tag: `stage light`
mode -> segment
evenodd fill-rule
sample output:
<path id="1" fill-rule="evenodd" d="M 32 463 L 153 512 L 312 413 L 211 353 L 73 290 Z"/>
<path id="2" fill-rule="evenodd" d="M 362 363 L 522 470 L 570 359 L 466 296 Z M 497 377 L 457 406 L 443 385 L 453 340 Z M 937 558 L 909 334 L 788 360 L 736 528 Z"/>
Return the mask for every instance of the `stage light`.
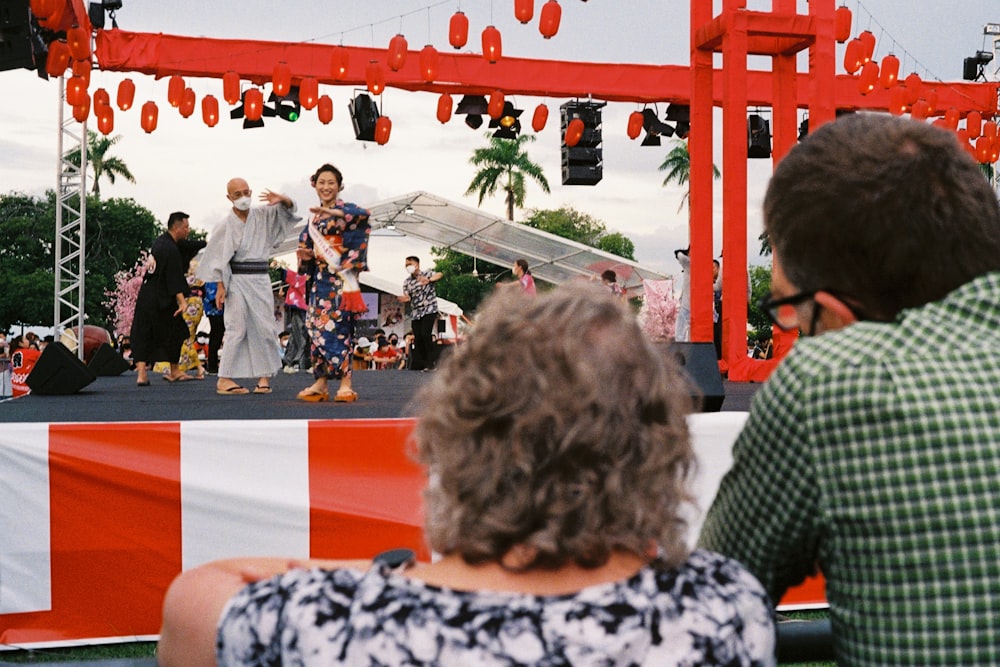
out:
<path id="1" fill-rule="evenodd" d="M 482 115 L 487 113 L 488 109 L 488 103 L 485 96 L 475 96 L 465 95 L 459 102 L 455 110 L 455 115 L 466 115 L 465 124 L 473 129 L 478 129 L 483 123 Z"/>
<path id="2" fill-rule="evenodd" d="M 496 119 L 491 120 L 488 127 L 491 128 L 496 128 L 496 132 L 492 135 L 495 138 L 514 139 L 519 135 L 521 128 L 519 117 L 524 110 L 516 109 L 511 101 L 505 101 L 501 115 Z"/>
<path id="3" fill-rule="evenodd" d="M 356 138 L 360 141 L 375 141 L 376 124 L 379 117 L 379 110 L 374 100 L 366 93 L 361 92 L 349 102 L 348 106 Z"/>

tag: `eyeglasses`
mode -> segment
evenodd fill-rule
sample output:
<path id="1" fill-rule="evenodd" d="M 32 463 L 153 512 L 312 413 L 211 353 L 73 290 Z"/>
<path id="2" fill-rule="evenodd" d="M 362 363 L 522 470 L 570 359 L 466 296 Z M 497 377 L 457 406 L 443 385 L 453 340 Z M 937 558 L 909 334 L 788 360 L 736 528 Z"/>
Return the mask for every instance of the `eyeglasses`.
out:
<path id="1" fill-rule="evenodd" d="M 791 331 L 799 328 L 799 316 L 795 306 L 813 298 L 818 290 L 812 291 L 803 291 L 787 297 L 776 299 L 770 294 L 760 301 L 759 306 L 767 314 L 774 324 L 784 331 Z"/>

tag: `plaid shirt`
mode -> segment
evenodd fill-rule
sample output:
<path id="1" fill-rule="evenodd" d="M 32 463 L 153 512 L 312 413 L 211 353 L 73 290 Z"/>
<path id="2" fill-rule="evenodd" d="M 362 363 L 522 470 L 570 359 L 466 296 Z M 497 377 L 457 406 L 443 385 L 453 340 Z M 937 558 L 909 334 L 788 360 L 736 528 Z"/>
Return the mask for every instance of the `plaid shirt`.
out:
<path id="1" fill-rule="evenodd" d="M 734 466 L 724 480 L 701 533 L 701 545 L 737 559 L 755 573 L 775 600 L 819 565 L 825 575 L 839 665 L 1000 665 L 1000 272 L 979 277 L 935 303 L 903 312 L 894 323 L 865 322 L 799 342 L 754 399 L 747 424 L 734 446 Z"/>

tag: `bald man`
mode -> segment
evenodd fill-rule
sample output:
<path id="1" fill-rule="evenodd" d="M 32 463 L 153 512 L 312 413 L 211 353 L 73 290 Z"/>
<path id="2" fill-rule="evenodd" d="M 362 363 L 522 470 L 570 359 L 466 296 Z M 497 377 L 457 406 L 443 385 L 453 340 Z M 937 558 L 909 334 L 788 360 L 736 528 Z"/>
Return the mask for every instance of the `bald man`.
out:
<path id="1" fill-rule="evenodd" d="M 253 393 L 270 393 L 270 379 L 281 367 L 271 286 L 267 270 L 270 253 L 291 233 L 299 217 L 295 215 L 296 203 L 285 195 L 265 190 L 258 196 L 265 206 L 252 207 L 252 191 L 244 178 L 232 178 L 227 185 L 227 198 L 233 206 L 226 218 L 213 230 L 198 269 L 198 276 L 201 280 L 218 284 L 216 302 L 218 307 L 225 306 L 224 313 L 226 331 L 218 373 L 217 393 L 225 395 L 248 394 L 250 390 L 238 383 L 235 378 L 257 378 Z"/>

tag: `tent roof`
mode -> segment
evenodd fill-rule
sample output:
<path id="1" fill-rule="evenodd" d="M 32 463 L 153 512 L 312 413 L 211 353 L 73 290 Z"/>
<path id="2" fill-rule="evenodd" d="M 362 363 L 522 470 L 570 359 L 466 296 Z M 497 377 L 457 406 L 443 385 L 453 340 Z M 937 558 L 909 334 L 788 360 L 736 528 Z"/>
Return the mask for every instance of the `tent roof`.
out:
<path id="1" fill-rule="evenodd" d="M 517 258 L 526 259 L 536 279 L 558 284 L 580 277 L 590 278 L 608 269 L 615 270 L 619 283 L 631 297 L 642 293 L 644 279 L 661 280 L 671 277 L 640 264 L 568 239 L 503 219 L 423 191 L 417 191 L 380 202 L 370 207 L 372 228 L 390 230 L 425 241 L 436 247 L 449 249 L 503 266 L 511 266 Z M 277 254 L 293 251 L 301 226 L 297 226 L 295 233 L 281 245 Z"/>

